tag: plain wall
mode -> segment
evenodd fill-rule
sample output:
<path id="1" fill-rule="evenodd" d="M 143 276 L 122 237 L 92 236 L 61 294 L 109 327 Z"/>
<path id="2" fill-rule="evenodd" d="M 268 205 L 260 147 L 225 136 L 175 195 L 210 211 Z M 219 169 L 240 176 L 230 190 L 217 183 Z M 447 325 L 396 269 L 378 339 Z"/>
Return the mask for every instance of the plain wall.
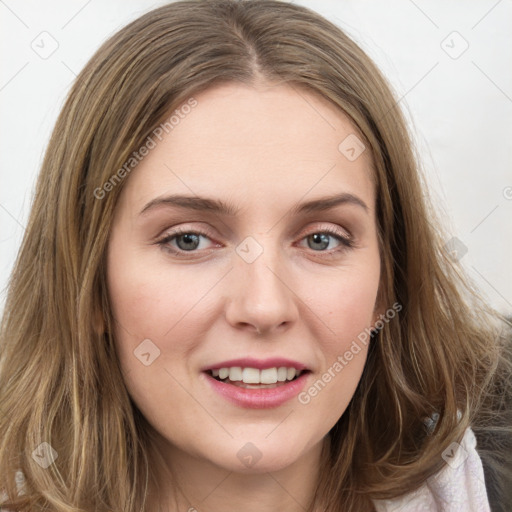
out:
<path id="1" fill-rule="evenodd" d="M 294 2 L 314 9 L 338 25 L 357 41 L 382 70 L 398 93 L 418 146 L 431 188 L 451 234 L 460 240 L 460 260 L 490 303 L 504 313 L 512 314 L 512 29 L 512 4 L 511 0 L 432 1 L 325 0 Z M 153 8 L 168 3 L 137 0 L 81 1 L 54 0 L 42 2 L 6 0 L 0 3 L 0 30 L 2 69 L 0 77 L 0 231 L 0 308 L 4 304 L 7 281 L 26 225 L 36 177 L 56 118 L 75 77 L 102 42 L 124 25 Z"/>

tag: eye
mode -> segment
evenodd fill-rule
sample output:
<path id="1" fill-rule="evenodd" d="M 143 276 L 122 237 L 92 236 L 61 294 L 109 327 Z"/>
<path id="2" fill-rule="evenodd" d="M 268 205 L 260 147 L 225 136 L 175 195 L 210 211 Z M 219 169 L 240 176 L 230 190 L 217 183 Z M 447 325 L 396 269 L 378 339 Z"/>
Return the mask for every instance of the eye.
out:
<path id="1" fill-rule="evenodd" d="M 333 256 L 354 246 L 353 240 L 343 232 L 334 228 L 326 228 L 324 229 L 315 231 L 302 238 L 307 244 L 309 248 L 316 252 L 326 253 L 325 256 Z M 199 249 L 208 249 L 201 246 L 201 238 L 210 239 L 211 235 L 207 232 L 201 231 L 194 231 L 182 228 L 178 228 L 173 231 L 156 243 L 174 255 L 179 256 L 183 256 L 187 253 L 197 253 Z M 338 241 L 338 246 L 327 251 L 332 239 Z"/>
<path id="2" fill-rule="evenodd" d="M 304 237 L 308 247 L 314 249 L 314 252 L 327 252 L 326 256 L 334 256 L 338 253 L 349 249 L 353 247 L 354 243 L 352 239 L 341 231 L 334 228 L 327 228 L 322 230 L 313 232 Z M 324 250 L 330 246 L 330 240 L 334 239 L 338 242 L 338 246 L 328 252 Z"/>
<path id="3" fill-rule="evenodd" d="M 194 252 L 199 248 L 201 238 L 209 238 L 211 234 L 201 231 L 195 231 L 179 228 L 178 228 L 167 235 L 157 243 L 173 254 L 178 255 L 189 252 Z M 175 241 L 177 248 L 170 243 Z M 204 247 L 200 248 L 204 250 Z"/>

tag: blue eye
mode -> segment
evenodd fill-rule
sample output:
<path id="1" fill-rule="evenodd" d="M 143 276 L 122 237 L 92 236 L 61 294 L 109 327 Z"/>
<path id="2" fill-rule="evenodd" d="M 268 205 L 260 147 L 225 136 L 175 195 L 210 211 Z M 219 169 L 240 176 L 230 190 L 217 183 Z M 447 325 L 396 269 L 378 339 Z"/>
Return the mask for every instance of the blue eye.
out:
<path id="1" fill-rule="evenodd" d="M 315 252 L 325 253 L 325 256 L 333 256 L 354 246 L 353 240 L 341 232 L 335 229 L 329 228 L 313 232 L 300 239 L 308 241 L 308 247 Z M 209 233 L 178 228 L 169 234 L 156 243 L 166 250 L 177 256 L 186 256 L 187 253 L 197 253 L 200 245 L 201 238 L 210 239 Z M 333 238 L 338 242 L 338 246 L 329 251 L 325 251 Z M 313 245 L 317 245 L 316 250 Z"/>
<path id="2" fill-rule="evenodd" d="M 348 249 L 353 247 L 353 243 L 351 239 L 344 235 L 342 235 L 336 230 L 332 230 L 328 229 L 321 231 L 315 232 L 308 235 L 304 238 L 309 242 L 310 241 L 312 243 L 307 245 L 311 248 L 311 244 L 316 244 L 320 245 L 319 249 L 326 249 L 330 243 L 330 239 L 336 239 L 341 245 L 341 247 L 336 248 L 330 253 Z M 320 252 L 327 252 L 322 250 Z M 320 251 L 313 251 L 318 252 Z"/>
<path id="3" fill-rule="evenodd" d="M 196 252 L 196 250 L 200 244 L 201 237 L 208 238 L 210 234 L 199 231 L 193 231 L 179 228 L 168 234 L 157 243 L 165 248 L 174 254 L 177 254 L 191 252 Z M 170 243 L 176 240 L 177 248 Z"/>
<path id="4" fill-rule="evenodd" d="M 200 241 L 201 234 L 191 233 L 185 233 L 172 237 L 179 241 L 183 241 L 183 246 L 178 248 L 187 252 L 193 250 L 197 249 Z"/>

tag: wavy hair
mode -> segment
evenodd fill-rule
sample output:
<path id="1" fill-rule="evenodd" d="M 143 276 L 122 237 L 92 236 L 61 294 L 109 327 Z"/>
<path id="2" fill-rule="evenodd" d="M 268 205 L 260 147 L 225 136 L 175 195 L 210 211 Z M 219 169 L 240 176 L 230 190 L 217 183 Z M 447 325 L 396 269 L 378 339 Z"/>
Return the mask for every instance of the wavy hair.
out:
<path id="1" fill-rule="evenodd" d="M 373 338 L 364 371 L 353 399 L 332 430 L 311 511 L 370 511 L 374 499 L 391 499 L 417 488 L 445 465 L 441 453 L 452 441 L 460 441 L 469 425 L 475 429 L 486 469 L 488 492 L 497 506 L 510 504 L 510 468 L 504 464 L 505 448 L 510 446 L 510 425 L 503 419 L 510 408 L 510 360 L 506 319 L 486 305 L 464 271 L 443 249 L 447 239 L 428 196 L 418 157 L 395 94 L 372 60 L 338 27 L 308 8 L 274 0 L 185 0 L 160 7 L 131 22 L 102 45 L 79 74 L 60 113 L 44 157 L 25 235 L 10 279 L 1 328 L 0 351 L 0 488 L 6 491 L 8 509 L 70 512 L 149 511 L 148 483 L 157 479 L 148 456 L 151 441 L 147 422 L 128 395 L 114 346 L 112 316 L 107 289 L 105 257 L 115 207 L 128 175 L 99 200 L 98 191 L 170 113 L 193 95 L 222 82 L 285 84 L 321 95 L 347 114 L 372 155 L 382 272 L 378 299 L 384 304 L 399 303 L 404 309 Z M 46 441 L 59 456 L 46 470 L 34 461 L 33 452 Z M 23 492 L 18 495 L 13 476 L 18 469 L 25 477 Z M 425 428 L 425 417 L 438 414 L 434 429 Z"/>

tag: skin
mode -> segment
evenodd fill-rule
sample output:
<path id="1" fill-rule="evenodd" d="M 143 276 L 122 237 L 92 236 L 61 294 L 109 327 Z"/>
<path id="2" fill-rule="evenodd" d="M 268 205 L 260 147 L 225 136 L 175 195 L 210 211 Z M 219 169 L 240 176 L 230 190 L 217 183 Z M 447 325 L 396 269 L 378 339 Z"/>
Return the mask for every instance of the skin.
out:
<path id="1" fill-rule="evenodd" d="M 315 488 L 321 449 L 328 432 L 344 412 L 361 377 L 368 349 L 364 347 L 308 404 L 300 404 L 296 398 L 272 409 L 248 409 L 231 404 L 209 387 L 200 370 L 207 365 L 239 357 L 265 358 L 279 356 L 303 362 L 311 370 L 305 390 L 321 377 L 365 329 L 371 327 L 382 312 L 376 305 L 380 268 L 371 156 L 367 150 L 351 162 L 337 149 L 341 141 L 357 131 L 345 115 L 327 100 L 301 88 L 261 83 L 253 87 L 232 83 L 213 87 L 195 97 L 199 104 L 146 156 L 128 178 L 117 205 L 108 248 L 108 286 L 116 328 L 117 350 L 128 391 L 156 435 L 154 455 L 166 463 L 161 470 L 159 498 L 164 510 L 232 511 L 303 511 L 311 501 Z M 242 210 L 234 217 L 161 205 L 139 215 L 146 203 L 172 193 L 221 199 Z M 291 209 L 298 203 L 340 193 L 352 193 L 365 203 L 368 209 L 347 202 L 330 210 L 307 214 L 291 214 Z M 234 249 L 250 235 L 264 250 L 251 264 L 244 260 Z M 147 367 L 133 353 L 144 339 L 151 339 L 161 354 Z M 209 231 L 191 251 L 191 240 L 179 236 L 163 245 L 157 243 L 179 226 L 188 232 Z M 259 449 L 261 460 L 247 468 L 236 455 L 249 441 Z M 354 241 L 349 249 L 330 234 L 324 243 L 309 236 L 331 227 Z M 175 492 L 170 473 L 174 472 L 182 492 Z M 182 249 L 183 257 L 173 255 L 168 248 Z"/>

